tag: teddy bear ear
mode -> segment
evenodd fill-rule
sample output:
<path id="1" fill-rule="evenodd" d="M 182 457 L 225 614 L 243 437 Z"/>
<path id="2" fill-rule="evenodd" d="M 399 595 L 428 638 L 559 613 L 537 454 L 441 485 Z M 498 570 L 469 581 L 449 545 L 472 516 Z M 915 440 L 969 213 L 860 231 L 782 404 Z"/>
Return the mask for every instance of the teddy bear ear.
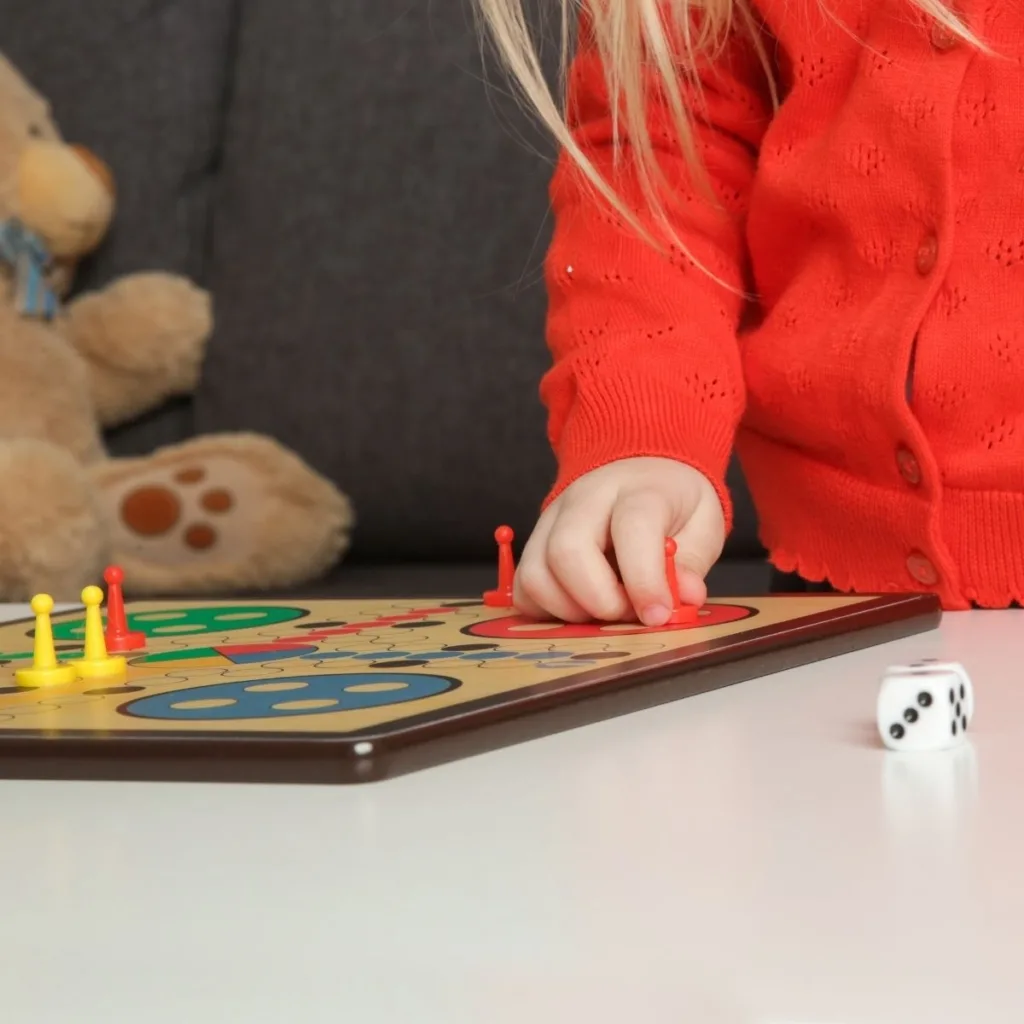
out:
<path id="1" fill-rule="evenodd" d="M 115 195 L 115 184 L 113 174 L 108 165 L 92 151 L 81 145 L 76 144 L 70 147 L 82 161 L 98 178 L 112 199 Z"/>

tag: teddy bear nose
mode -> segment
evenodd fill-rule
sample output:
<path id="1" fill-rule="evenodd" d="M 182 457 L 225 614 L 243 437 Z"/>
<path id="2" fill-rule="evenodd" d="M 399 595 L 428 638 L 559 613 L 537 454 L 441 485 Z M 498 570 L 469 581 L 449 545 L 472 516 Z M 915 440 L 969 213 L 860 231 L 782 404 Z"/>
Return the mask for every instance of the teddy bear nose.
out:
<path id="1" fill-rule="evenodd" d="M 79 158 L 95 175 L 101 182 L 109 195 L 114 196 L 115 190 L 113 174 L 107 163 L 86 147 L 75 143 L 70 148 Z"/>

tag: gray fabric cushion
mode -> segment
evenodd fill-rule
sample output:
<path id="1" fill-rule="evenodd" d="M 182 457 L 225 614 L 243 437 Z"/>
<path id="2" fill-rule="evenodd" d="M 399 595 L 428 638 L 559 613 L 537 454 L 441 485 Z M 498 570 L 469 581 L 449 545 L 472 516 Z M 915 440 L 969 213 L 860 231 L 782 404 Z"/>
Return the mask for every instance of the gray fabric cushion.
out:
<path id="1" fill-rule="evenodd" d="M 507 521 L 524 537 L 554 473 L 536 386 L 549 361 L 543 337 L 545 295 L 540 271 L 546 243 L 548 163 L 529 147 L 545 143 L 512 103 L 480 80 L 477 39 L 462 4 L 410 4 L 393 0 L 350 0 L 338 3 L 249 0 L 243 7 L 233 99 L 227 130 L 210 276 L 218 298 L 219 325 L 196 408 L 200 430 L 252 429 L 274 433 L 352 494 L 360 518 L 352 559 L 474 559 L 490 555 L 494 526 Z M 741 526 L 732 550 L 751 548 L 751 526 L 741 495 Z"/>
<path id="2" fill-rule="evenodd" d="M 473 558 L 487 553 L 499 522 L 527 529 L 553 471 L 535 386 L 545 365 L 540 264 L 544 250 L 546 166 L 516 142 L 488 104 L 492 97 L 474 76 L 476 42 L 461 4 L 415 4 L 361 0 L 328 4 L 250 0 L 245 4 L 216 223 L 212 279 L 218 295 L 219 326 L 196 407 L 201 430 L 245 428 L 275 433 L 353 495 L 359 516 L 355 555 L 394 558 Z"/>
<path id="3" fill-rule="evenodd" d="M 101 251 L 82 268 L 79 288 L 104 283 L 114 276 L 142 269 L 166 269 L 204 280 L 212 184 L 219 154 L 225 91 L 230 81 L 234 0 L 120 0 L 116 3 L 70 3 L 66 0 L 4 3 L 2 45 L 6 54 L 49 100 L 67 138 L 87 145 L 109 162 L 118 181 L 118 210 L 112 232 Z M 175 402 L 132 428 L 116 432 L 110 439 L 114 451 L 141 452 L 192 432 L 188 402 Z"/>

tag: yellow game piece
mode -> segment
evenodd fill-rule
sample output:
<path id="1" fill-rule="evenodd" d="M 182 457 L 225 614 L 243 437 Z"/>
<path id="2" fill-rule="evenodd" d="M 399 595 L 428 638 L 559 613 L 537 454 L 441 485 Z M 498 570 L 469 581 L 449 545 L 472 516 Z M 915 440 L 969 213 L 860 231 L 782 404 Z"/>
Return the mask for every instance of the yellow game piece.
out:
<path id="1" fill-rule="evenodd" d="M 53 597 L 46 594 L 38 594 L 31 599 L 31 607 L 36 619 L 34 635 L 34 647 L 32 667 L 16 670 L 15 676 L 17 685 L 30 688 L 65 685 L 75 681 L 77 672 L 74 666 L 60 663 L 57 659 L 50 616 L 54 605 Z"/>
<path id="2" fill-rule="evenodd" d="M 81 599 L 86 608 L 85 615 L 85 638 L 83 658 L 72 663 L 79 677 L 86 679 L 95 678 L 105 678 L 125 674 L 127 667 L 127 661 L 122 655 L 108 655 L 104 634 L 104 629 L 100 607 L 103 600 L 103 591 L 97 586 L 88 586 L 81 592 Z"/>

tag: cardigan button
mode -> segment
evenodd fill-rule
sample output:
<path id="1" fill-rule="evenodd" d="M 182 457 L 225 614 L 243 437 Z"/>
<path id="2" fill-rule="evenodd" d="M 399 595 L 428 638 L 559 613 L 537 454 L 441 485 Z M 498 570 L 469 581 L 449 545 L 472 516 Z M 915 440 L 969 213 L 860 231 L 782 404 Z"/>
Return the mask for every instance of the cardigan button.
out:
<path id="1" fill-rule="evenodd" d="M 896 451 L 896 460 L 899 473 L 906 483 L 915 487 L 921 483 L 922 477 L 920 465 L 917 459 L 911 451 L 905 447 L 901 446 Z"/>
<path id="2" fill-rule="evenodd" d="M 929 587 L 935 586 L 939 580 L 939 575 L 934 565 L 926 556 L 919 552 L 911 552 L 906 561 L 907 569 L 913 579 L 921 585 Z"/>
<path id="3" fill-rule="evenodd" d="M 933 48 L 940 52 L 948 52 L 957 47 L 960 41 L 958 37 L 944 26 L 937 23 L 932 26 L 930 35 Z"/>
<path id="4" fill-rule="evenodd" d="M 938 238 L 933 234 L 929 234 L 920 242 L 916 255 L 915 263 L 918 273 L 924 276 L 928 275 L 935 267 L 938 257 Z"/>

